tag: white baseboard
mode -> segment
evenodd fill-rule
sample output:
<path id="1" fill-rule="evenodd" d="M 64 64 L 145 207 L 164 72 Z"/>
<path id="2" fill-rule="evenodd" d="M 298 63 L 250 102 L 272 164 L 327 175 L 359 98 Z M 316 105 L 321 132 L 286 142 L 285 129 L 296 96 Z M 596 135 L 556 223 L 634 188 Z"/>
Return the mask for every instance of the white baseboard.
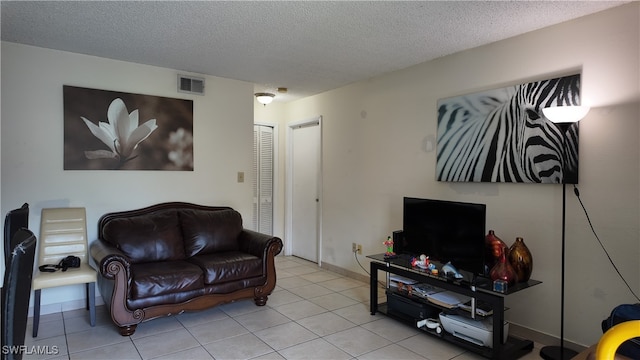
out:
<path id="1" fill-rule="evenodd" d="M 67 302 L 54 303 L 43 305 L 41 305 L 40 312 L 40 316 L 44 315 L 80 309 L 84 309 L 86 307 L 86 303 L 85 299 L 77 299 L 79 300 L 65 301 Z M 97 306 L 104 305 L 104 302 L 101 296 L 97 296 L 95 299 L 95 305 Z M 33 313 L 34 307 L 30 305 L 28 316 L 33 318 L 34 311 Z"/>
<path id="2" fill-rule="evenodd" d="M 555 337 L 551 335 L 534 330 L 514 323 L 510 323 L 510 334 L 518 337 L 528 339 L 545 346 L 551 345 L 552 346 L 559 346 L 560 342 L 559 338 Z M 565 347 L 576 351 L 579 353 L 588 348 L 580 344 L 575 343 L 565 339 L 564 344 Z"/>
<path id="3" fill-rule="evenodd" d="M 555 345 L 559 344 L 559 339 L 553 336 L 510 322 L 510 334 L 531 340 L 537 343 L 545 345 Z M 86 303 L 84 299 L 70 301 L 43 305 L 41 307 L 41 315 L 43 315 L 85 308 Z M 366 275 L 348 270 L 322 261 L 321 268 L 343 275 L 356 280 L 368 283 L 370 278 Z M 565 340 L 565 346 L 579 352 L 585 350 L 585 346 Z M 96 296 L 96 306 L 105 305 L 101 296 Z M 33 317 L 33 307 L 30 307 L 28 316 Z"/>
<path id="4" fill-rule="evenodd" d="M 366 275 L 348 270 L 322 261 L 321 268 L 330 271 L 352 278 L 352 279 L 364 282 L 369 283 L 369 279 L 370 279 L 368 274 Z"/>

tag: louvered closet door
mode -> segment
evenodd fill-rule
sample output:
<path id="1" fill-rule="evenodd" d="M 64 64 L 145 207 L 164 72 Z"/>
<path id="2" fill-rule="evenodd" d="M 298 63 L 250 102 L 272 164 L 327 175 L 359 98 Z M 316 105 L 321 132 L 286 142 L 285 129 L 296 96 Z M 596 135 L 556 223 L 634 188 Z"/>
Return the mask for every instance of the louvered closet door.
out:
<path id="1" fill-rule="evenodd" d="M 254 204 L 253 219 L 254 229 L 260 232 L 271 235 L 273 234 L 273 190 L 274 138 L 273 127 L 258 125 L 254 125 L 254 154 L 253 181 L 254 195 L 253 200 Z"/>

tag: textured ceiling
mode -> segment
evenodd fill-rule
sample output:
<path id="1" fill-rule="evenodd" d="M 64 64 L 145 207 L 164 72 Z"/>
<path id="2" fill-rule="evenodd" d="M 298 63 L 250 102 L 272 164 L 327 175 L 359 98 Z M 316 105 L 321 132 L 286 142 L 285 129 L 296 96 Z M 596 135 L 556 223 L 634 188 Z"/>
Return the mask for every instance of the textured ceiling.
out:
<path id="1" fill-rule="evenodd" d="M 340 1 L 257 1 L 253 2 L 235 1 L 226 2 L 210 1 L 42 1 L 1 1 L 1 40 L 139 63 L 251 82 L 255 84 L 255 90 L 275 92 L 277 87 L 287 87 L 291 90 L 285 95 L 278 94 L 275 101 L 287 101 L 315 94 L 467 49 L 479 46 L 617 6 L 629 1 L 466 1 L 390 2 Z"/>

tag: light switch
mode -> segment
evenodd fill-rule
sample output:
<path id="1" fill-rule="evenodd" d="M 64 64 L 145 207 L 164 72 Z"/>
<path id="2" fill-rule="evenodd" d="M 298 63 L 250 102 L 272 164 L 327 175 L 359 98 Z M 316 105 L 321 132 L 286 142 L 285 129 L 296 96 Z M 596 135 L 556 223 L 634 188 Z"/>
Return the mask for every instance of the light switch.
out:
<path id="1" fill-rule="evenodd" d="M 244 181 L 244 172 L 238 172 L 237 175 L 237 182 L 239 183 L 243 183 Z"/>

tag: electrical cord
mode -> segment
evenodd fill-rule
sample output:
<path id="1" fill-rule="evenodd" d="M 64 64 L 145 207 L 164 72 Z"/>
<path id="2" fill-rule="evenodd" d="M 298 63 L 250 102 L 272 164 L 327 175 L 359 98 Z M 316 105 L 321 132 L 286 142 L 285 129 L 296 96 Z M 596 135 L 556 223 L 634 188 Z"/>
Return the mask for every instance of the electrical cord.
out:
<path id="1" fill-rule="evenodd" d="M 362 265 L 357 257 L 357 252 L 355 251 L 353 253 L 355 259 L 358 264 L 363 270 L 366 273 L 370 276 L 370 274 L 366 269 L 366 268 L 362 266 Z M 378 285 L 382 288 L 386 288 L 386 285 L 380 281 L 378 281 Z"/>
<path id="2" fill-rule="evenodd" d="M 354 257 L 359 266 L 363 269 L 363 271 L 369 275 L 371 274 L 362 266 L 362 265 L 359 261 L 359 259 L 357 257 L 357 252 L 355 251 L 353 252 L 354 256 Z"/>
<path id="3" fill-rule="evenodd" d="M 629 290 L 634 297 L 640 302 L 640 298 L 636 294 L 625 279 L 615 264 L 612 259 L 596 232 L 593 226 L 587 211 L 581 199 L 579 191 L 575 184 L 573 184 L 574 192 L 585 214 L 587 220 L 592 232 L 603 250 L 609 261 L 617 273 Z"/>

